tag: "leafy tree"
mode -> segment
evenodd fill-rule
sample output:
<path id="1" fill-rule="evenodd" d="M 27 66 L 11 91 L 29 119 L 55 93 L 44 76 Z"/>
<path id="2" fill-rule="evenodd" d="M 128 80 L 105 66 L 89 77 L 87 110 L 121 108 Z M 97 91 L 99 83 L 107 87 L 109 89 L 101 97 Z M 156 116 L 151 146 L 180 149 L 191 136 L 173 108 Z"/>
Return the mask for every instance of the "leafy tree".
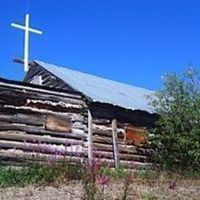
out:
<path id="1" fill-rule="evenodd" d="M 156 148 L 155 154 L 155 158 L 157 163 L 159 163 L 162 168 L 169 170 L 188 170 L 186 169 L 199 170 L 200 168 L 200 108 L 200 83 L 199 72 L 190 68 L 181 77 L 176 74 L 167 74 L 164 79 L 164 86 L 162 90 L 158 92 L 152 97 L 150 97 L 150 103 L 154 108 L 160 117 L 154 129 L 150 130 L 150 140 L 152 144 Z"/>

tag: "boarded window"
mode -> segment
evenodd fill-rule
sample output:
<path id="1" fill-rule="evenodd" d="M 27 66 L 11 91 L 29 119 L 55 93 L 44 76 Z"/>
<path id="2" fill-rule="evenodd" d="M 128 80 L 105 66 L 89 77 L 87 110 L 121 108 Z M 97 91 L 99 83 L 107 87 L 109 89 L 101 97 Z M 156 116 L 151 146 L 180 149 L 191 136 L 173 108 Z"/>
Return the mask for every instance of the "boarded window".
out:
<path id="1" fill-rule="evenodd" d="M 69 132 L 71 131 L 71 120 L 68 118 L 60 117 L 51 115 L 47 115 L 49 116 L 46 116 L 45 121 L 45 129 L 54 131 Z"/>
<path id="2" fill-rule="evenodd" d="M 125 139 L 135 145 L 140 145 L 145 143 L 146 141 L 145 133 L 145 129 L 143 128 L 139 128 L 131 126 L 127 126 L 126 128 L 125 126 Z"/>

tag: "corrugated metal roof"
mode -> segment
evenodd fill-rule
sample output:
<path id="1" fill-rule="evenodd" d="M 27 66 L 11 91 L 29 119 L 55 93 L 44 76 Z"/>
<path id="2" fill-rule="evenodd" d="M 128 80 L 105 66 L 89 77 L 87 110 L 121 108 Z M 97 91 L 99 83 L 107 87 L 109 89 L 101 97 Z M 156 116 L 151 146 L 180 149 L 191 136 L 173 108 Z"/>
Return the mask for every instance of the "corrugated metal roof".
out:
<path id="1" fill-rule="evenodd" d="M 152 108 L 148 104 L 147 95 L 152 95 L 153 91 L 142 88 L 111 80 L 103 78 L 89 74 L 73 70 L 63 67 L 59 67 L 55 65 L 39 61 L 34 61 L 44 68 L 61 79 L 68 84 L 73 88 L 81 92 L 96 102 L 107 103 L 134 110 L 140 110 L 147 111 L 151 113 L 153 112 Z"/>

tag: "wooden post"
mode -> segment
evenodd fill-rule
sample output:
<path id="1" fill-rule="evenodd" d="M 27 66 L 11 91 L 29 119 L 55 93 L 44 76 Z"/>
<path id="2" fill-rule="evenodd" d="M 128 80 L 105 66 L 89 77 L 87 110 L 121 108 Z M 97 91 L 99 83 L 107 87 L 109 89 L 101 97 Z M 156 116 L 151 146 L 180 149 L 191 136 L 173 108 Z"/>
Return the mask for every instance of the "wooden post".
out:
<path id="1" fill-rule="evenodd" d="M 112 121 L 112 132 L 113 144 L 114 158 L 115 164 L 115 168 L 118 168 L 119 166 L 119 152 L 117 140 L 117 121 L 118 120 L 114 119 Z"/>
<path id="2" fill-rule="evenodd" d="M 88 161 L 91 163 L 93 159 L 93 146 L 92 131 L 92 116 L 90 110 L 88 110 Z"/>

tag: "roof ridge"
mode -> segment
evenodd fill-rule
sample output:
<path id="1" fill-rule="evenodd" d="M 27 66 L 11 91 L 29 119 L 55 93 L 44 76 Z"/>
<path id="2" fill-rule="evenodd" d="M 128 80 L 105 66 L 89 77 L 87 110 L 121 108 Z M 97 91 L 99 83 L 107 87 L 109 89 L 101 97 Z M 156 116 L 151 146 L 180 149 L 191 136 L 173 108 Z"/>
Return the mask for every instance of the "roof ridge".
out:
<path id="1" fill-rule="evenodd" d="M 106 81 L 111 81 L 118 84 L 124 84 L 122 85 L 132 87 L 134 88 L 146 90 L 150 92 L 154 92 L 155 91 L 139 86 L 137 86 L 130 84 L 115 80 L 107 78 L 102 76 L 96 75 L 90 73 L 84 72 L 74 69 L 69 68 L 66 66 L 67 67 L 63 66 L 59 66 L 55 64 L 53 64 L 46 62 L 38 60 L 35 60 L 33 61 L 39 64 L 40 63 L 51 65 L 55 67 L 61 68 L 62 69 L 69 70 L 73 72 L 83 74 L 81 75 L 86 75 L 91 76 L 95 78 L 104 79 Z"/>

